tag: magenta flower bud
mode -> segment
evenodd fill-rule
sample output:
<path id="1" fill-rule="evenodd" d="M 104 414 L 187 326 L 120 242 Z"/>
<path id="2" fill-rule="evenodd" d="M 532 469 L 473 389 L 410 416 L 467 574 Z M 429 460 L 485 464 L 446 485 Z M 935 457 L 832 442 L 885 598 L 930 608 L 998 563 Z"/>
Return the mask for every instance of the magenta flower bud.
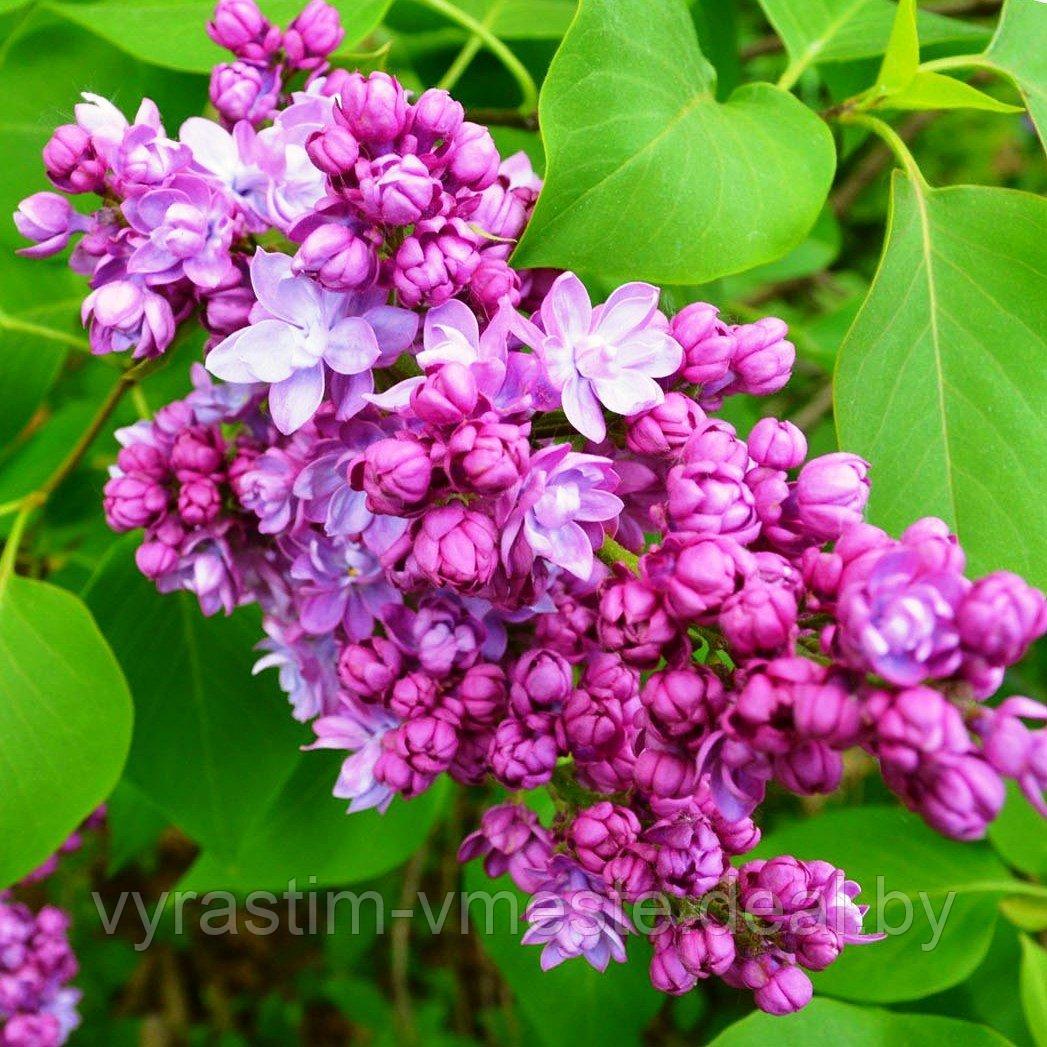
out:
<path id="1" fill-rule="evenodd" d="M 824 668 L 803 657 L 781 657 L 767 663 L 749 675 L 730 714 L 731 729 L 758 751 L 779 754 L 787 753 L 795 743 L 792 711 L 797 690 L 802 686 L 820 683 L 824 675 Z"/>
<path id="2" fill-rule="evenodd" d="M 925 517 L 911 524 L 903 533 L 900 540 L 903 545 L 917 554 L 925 570 L 929 572 L 948 571 L 963 573 L 966 567 L 966 558 L 957 537 L 943 520 L 935 517 Z"/>
<path id="3" fill-rule="evenodd" d="M 418 417 L 434 426 L 456 425 L 472 415 L 476 409 L 479 399 L 479 392 L 475 376 L 469 367 L 458 363 L 446 363 L 426 376 L 426 381 L 412 392 L 411 406 Z"/>
<path id="4" fill-rule="evenodd" d="M 778 391 L 788 382 L 795 359 L 795 347 L 785 339 L 788 329 L 784 322 L 774 317 L 768 317 L 751 324 L 738 325 L 732 331 L 736 346 L 729 365 L 734 378 L 724 391 L 728 394 L 742 393 L 759 396 L 766 396 Z"/>
<path id="5" fill-rule="evenodd" d="M 861 701 L 857 694 L 857 685 L 841 675 L 834 675 L 819 683 L 815 682 L 797 685 L 793 689 L 793 719 L 798 736 L 824 741 L 838 750 L 857 744 L 861 731 Z"/>
<path id="6" fill-rule="evenodd" d="M 225 446 L 221 436 L 217 429 L 194 425 L 179 432 L 173 443 L 170 454 L 169 464 L 177 479 L 184 481 L 199 477 L 212 477 L 221 471 L 224 465 Z"/>
<path id="7" fill-rule="evenodd" d="M 868 499 L 870 487 L 868 477 L 869 463 L 857 456 L 844 452 L 836 452 L 811 459 L 801 470 L 795 486 L 796 503 L 800 520 L 813 536 L 821 541 L 838 539 L 848 528 L 861 522 Z"/>
<path id="8" fill-rule="evenodd" d="M 802 464 L 807 454 L 807 441 L 801 430 L 791 422 L 768 417 L 759 420 L 751 431 L 747 441 L 749 455 L 759 465 L 774 469 L 787 470 L 796 468 Z"/>
<path id="9" fill-rule="evenodd" d="M 104 489 L 104 509 L 108 525 L 114 530 L 122 532 L 150 526 L 160 521 L 167 512 L 168 496 L 164 489 L 152 480 L 132 475 L 115 476 L 107 482 Z"/>
<path id="10" fill-rule="evenodd" d="M 443 720 L 430 716 L 422 716 L 404 723 L 382 736 L 382 752 L 374 767 L 375 779 L 409 798 L 424 792 L 439 773 L 447 769 L 455 754 L 458 743 L 454 728 Z"/>
<path id="11" fill-rule="evenodd" d="M 38 1013 L 13 1013 L 5 1023 L 2 1033 L 3 1047 L 58 1047 L 66 1038 L 58 1017 L 54 1014 L 46 1012 Z"/>
<path id="12" fill-rule="evenodd" d="M 727 868 L 728 864 L 718 838 L 709 822 L 702 816 L 683 815 L 661 819 L 644 832 L 643 840 L 657 847 L 655 866 L 661 887 L 669 893 L 681 897 L 697 897 L 713 889 L 719 882 Z"/>
<path id="13" fill-rule="evenodd" d="M 906 772 L 914 772 L 928 756 L 944 752 L 963 753 L 971 747 L 961 712 L 938 691 L 930 687 L 919 686 L 902 690 L 892 695 L 887 692 L 878 692 L 869 706 L 875 711 L 875 750 L 880 759 Z"/>
<path id="14" fill-rule="evenodd" d="M 360 154 L 359 146 L 355 137 L 346 129 L 337 124 L 312 133 L 306 141 L 306 152 L 316 167 L 333 178 L 343 176 L 353 171 Z"/>
<path id="15" fill-rule="evenodd" d="M 787 752 L 774 759 L 774 776 L 790 790 L 800 795 L 825 794 L 835 791 L 840 784 L 843 770 L 842 758 L 839 753 L 831 749 L 822 741 L 807 740 L 797 744 Z"/>
<path id="16" fill-rule="evenodd" d="M 499 494 L 517 485 L 526 472 L 530 451 L 526 428 L 492 419 L 463 422 L 455 431 L 447 444 L 447 456 L 446 471 L 453 486 L 464 493 L 474 492 L 487 495 Z"/>
<path id="17" fill-rule="evenodd" d="M 696 460 L 672 467 L 666 481 L 668 516 L 676 529 L 703 535 L 721 535 L 733 538 L 743 546 L 754 540 L 760 532 L 760 522 L 752 491 L 745 483 L 742 469 L 729 464 L 718 465 L 706 460 Z"/>
<path id="18" fill-rule="evenodd" d="M 469 291 L 475 300 L 488 315 L 493 316 L 502 302 L 507 301 L 514 306 L 519 305 L 521 281 L 519 274 L 503 259 L 496 257 L 489 251 L 481 254 L 480 261 L 469 282 Z"/>
<path id="19" fill-rule="evenodd" d="M 562 715 L 562 730 L 569 750 L 578 762 L 589 762 L 612 758 L 618 753 L 624 743 L 626 735 L 623 710 L 619 702 L 599 701 L 583 690 L 575 690 L 564 704 Z"/>
<path id="20" fill-rule="evenodd" d="M 975 726 L 983 741 L 983 754 L 989 765 L 1000 774 L 1012 778 L 1019 784 L 1029 801 L 1043 817 L 1047 817 L 1047 803 L 1044 798 L 1044 792 L 1047 787 L 1047 733 L 1044 729 L 1032 730 L 1023 723 L 1025 719 L 1042 722 L 1047 721 L 1047 706 L 1026 697 L 1015 696 L 1005 700 L 998 708 L 986 711 L 976 722 Z"/>
<path id="21" fill-rule="evenodd" d="M 715 673 L 704 666 L 693 665 L 676 669 L 662 670 L 651 675 L 643 687 L 640 697 L 652 726 L 665 738 L 678 738 L 699 737 L 713 729 L 726 704 L 723 685 Z"/>
<path id="22" fill-rule="evenodd" d="M 496 179 L 501 160 L 497 148 L 486 127 L 466 121 L 462 123 L 451 141 L 448 174 L 461 187 L 479 191 L 492 184 Z"/>
<path id="23" fill-rule="evenodd" d="M 254 294 L 250 287 L 237 286 L 208 295 L 204 304 L 204 321 L 208 331 L 215 336 L 224 337 L 247 326 L 250 321 L 250 311 L 255 302 Z"/>
<path id="24" fill-rule="evenodd" d="M 426 448 L 414 437 L 404 434 L 397 438 L 387 438 L 371 443 L 349 469 L 350 483 L 354 489 L 364 491 L 367 496 L 367 507 L 371 512 L 396 516 L 412 513 L 423 507 L 428 499 L 432 483 L 432 465 Z"/>
<path id="25" fill-rule="evenodd" d="M 307 235 L 300 245 L 292 263 L 292 272 L 311 276 L 330 290 L 343 291 L 369 286 L 376 276 L 378 265 L 377 255 L 370 243 L 342 224 L 330 222 L 318 226 Z"/>
<path id="26" fill-rule="evenodd" d="M 389 699 L 389 707 L 392 713 L 402 720 L 409 720 L 422 716 L 429 716 L 433 714 L 440 700 L 439 688 L 434 678 L 426 672 L 416 670 L 394 680 Z"/>
<path id="27" fill-rule="evenodd" d="M 476 593 L 490 581 L 498 562 L 498 534 L 490 517 L 465 507 L 460 502 L 428 510 L 416 524 L 413 541 L 413 557 L 420 572 L 436 586 L 447 586 L 461 593 Z"/>
<path id="28" fill-rule="evenodd" d="M 394 682 L 402 675 L 403 661 L 397 646 L 385 637 L 373 636 L 359 643 L 349 643 L 342 648 L 338 661 L 338 676 L 343 686 L 352 694 L 368 702 L 380 701 L 387 695 Z"/>
<path id="29" fill-rule="evenodd" d="M 177 505 L 179 515 L 186 524 L 192 527 L 201 526 L 214 520 L 221 510 L 221 492 L 212 480 L 201 476 L 182 483 L 178 494 Z"/>
<path id="30" fill-rule="evenodd" d="M 663 543 L 641 558 L 640 565 L 642 575 L 665 596 L 666 607 L 680 620 L 704 623 L 714 621 L 724 602 L 742 587 L 746 579 L 757 572 L 757 560 L 732 538 L 688 535 L 669 535 Z"/>
<path id="31" fill-rule="evenodd" d="M 998 571 L 978 580 L 964 598 L 957 612 L 957 622 L 964 649 L 997 667 L 1013 665 L 1023 657 L 1031 643 L 1047 632 L 1047 599 L 1041 591 L 1030 586 L 1020 577 L 1008 571 Z"/>
<path id="32" fill-rule="evenodd" d="M 243 61 L 237 61 L 232 63 L 216 65 L 212 73 L 209 88 L 209 99 L 225 121 L 230 124 L 245 120 L 256 126 L 273 116 L 277 108 L 281 86 L 281 77 L 278 69 L 270 69 Z"/>
<path id="33" fill-rule="evenodd" d="M 127 474 L 135 474 L 155 480 L 165 480 L 169 474 L 168 460 L 165 453 L 157 447 L 145 442 L 135 442 L 121 448 L 117 456 L 117 463 L 121 471 Z"/>
<path id="34" fill-rule="evenodd" d="M 678 638 L 678 630 L 665 611 L 658 593 L 648 583 L 627 575 L 619 575 L 618 579 L 605 587 L 600 603 L 598 629 L 601 642 L 608 649 L 617 651 L 626 662 L 634 666 L 646 667 L 655 665 L 662 656 L 663 649 L 670 647 Z"/>
<path id="35" fill-rule="evenodd" d="M 101 192 L 105 185 L 106 163 L 95 153 L 89 133 L 76 124 L 66 124 L 58 127 L 43 149 L 43 160 L 47 176 L 57 187 L 70 193 Z"/>
<path id="36" fill-rule="evenodd" d="M 628 808 L 606 801 L 601 802 L 579 811 L 568 829 L 567 838 L 581 865 L 590 872 L 601 874 L 607 862 L 615 857 L 626 846 L 636 841 L 640 832 L 640 823 L 634 812 Z"/>
<path id="37" fill-rule="evenodd" d="M 603 880 L 613 892 L 627 902 L 633 902 L 655 890 L 657 881 L 654 863 L 656 852 L 654 846 L 638 841 L 627 845 L 603 867 Z"/>
<path id="38" fill-rule="evenodd" d="M 352 133 L 357 140 L 372 147 L 388 145 L 408 129 L 410 118 L 409 108 L 401 83 L 383 71 L 374 71 L 366 78 L 358 73 L 351 73 L 345 79 L 340 92 L 340 102 L 335 111 L 336 119 Z"/>
<path id="39" fill-rule="evenodd" d="M 218 45 L 234 53 L 237 57 L 253 62 L 265 64 L 280 47 L 280 30 L 263 17 L 254 0 L 219 0 L 213 18 L 206 26 L 208 36 Z"/>
<path id="40" fill-rule="evenodd" d="M 685 381 L 703 387 L 703 401 L 712 398 L 712 406 L 717 406 L 714 395 L 725 382 L 735 348 L 735 340 L 728 327 L 719 318 L 719 309 L 707 303 L 697 302 L 687 306 L 672 318 L 669 331 L 684 349 L 684 359 L 680 374 Z"/>
<path id="41" fill-rule="evenodd" d="M 706 421 L 705 413 L 693 399 L 679 392 L 668 392 L 659 406 L 626 419 L 626 444 L 635 454 L 649 456 L 670 456 L 678 452 L 692 435 L 703 427 Z"/>
<path id="42" fill-rule="evenodd" d="M 99 355 L 133 349 L 133 356 L 137 358 L 161 355 L 173 339 L 176 325 L 171 307 L 165 298 L 129 280 L 117 280 L 100 285 L 84 299 L 81 311 L 82 321 L 88 326 L 92 352 Z"/>
<path id="43" fill-rule="evenodd" d="M 839 956 L 844 944 L 836 930 L 818 923 L 812 918 L 790 935 L 791 950 L 800 965 L 812 971 L 826 970 Z"/>
<path id="44" fill-rule="evenodd" d="M 505 804 L 488 809 L 481 817 L 480 828 L 464 838 L 458 853 L 458 861 L 465 862 L 483 855 L 485 872 L 493 879 L 508 872 L 519 889 L 534 893 L 546 879 L 546 871 L 553 854 L 551 833 L 540 824 L 537 815 L 530 809 L 520 804 Z"/>
<path id="45" fill-rule="evenodd" d="M 798 631 L 797 622 L 798 609 L 795 596 L 789 588 L 781 585 L 768 585 L 758 580 L 749 580 L 740 591 L 725 601 L 719 617 L 719 624 L 732 650 L 744 657 L 762 656 L 769 657 L 781 653 L 794 639 Z"/>
<path id="46" fill-rule="evenodd" d="M 727 927 L 710 919 L 706 919 L 701 922 L 680 925 L 677 938 L 679 957 L 685 968 L 698 978 L 703 979 L 713 975 L 721 975 L 729 969 L 735 960 L 736 950 L 733 936 Z"/>
<path id="47" fill-rule="evenodd" d="M 744 441 L 739 439 L 733 426 L 726 422 L 715 420 L 708 422 L 697 430 L 684 444 L 681 457 L 684 463 L 703 461 L 710 464 L 734 467 L 745 473 L 750 464 L 748 449 Z"/>
<path id="48" fill-rule="evenodd" d="M 910 804 L 923 816 L 930 826 L 943 834 L 959 840 L 975 840 L 983 837 L 989 823 L 998 816 L 1005 798 L 1005 787 L 999 775 L 980 754 L 958 754 L 945 753 L 934 757 L 921 767 L 912 790 Z"/>
<path id="49" fill-rule="evenodd" d="M 412 234 L 403 241 L 394 258 L 393 283 L 404 304 L 412 308 L 420 304 L 438 305 L 448 300 L 468 284 L 480 263 L 475 236 L 461 219 L 432 218 L 419 223 Z"/>
<path id="50" fill-rule="evenodd" d="M 428 152 L 440 143 L 450 143 L 462 126 L 464 119 L 464 109 L 447 91 L 440 89 L 428 89 L 422 93 L 414 103 L 413 112 L 412 134 L 418 139 L 419 152 Z"/>
<path id="51" fill-rule="evenodd" d="M 321 68 L 329 57 L 340 45 L 345 35 L 337 9 L 322 0 L 311 0 L 302 12 L 295 17 L 284 34 L 283 43 L 284 51 L 292 67 L 297 69 L 313 71 Z"/>
<path id="52" fill-rule="evenodd" d="M 697 784 L 697 770 L 694 757 L 674 749 L 655 748 L 649 746 L 637 758 L 634 771 L 637 786 L 647 795 L 653 797 L 678 799 L 693 795 Z"/>
<path id="53" fill-rule="evenodd" d="M 551 651 L 531 650 L 524 654 L 511 670 L 509 700 L 514 711 L 520 718 L 536 712 L 558 711 L 572 691 L 573 681 L 571 665 L 564 657 Z"/>
<path id="54" fill-rule="evenodd" d="M 621 657 L 612 651 L 598 651 L 585 661 L 580 683 L 580 687 L 593 698 L 605 703 L 616 702 L 624 707 L 634 702 L 639 693 L 639 674 L 637 670 L 625 664 Z"/>
<path id="55" fill-rule="evenodd" d="M 506 713 L 508 685 L 504 671 L 496 664 L 482 662 L 471 667 L 467 670 L 458 685 L 455 695 L 463 708 L 465 717 L 469 722 L 486 726 L 497 724 Z"/>
<path id="56" fill-rule="evenodd" d="M 510 718 L 502 721 L 494 732 L 488 757 L 492 773 L 501 784 L 512 790 L 537 788 L 551 779 L 559 753 L 555 735 L 554 719 L 550 716 L 531 716 L 526 721 Z"/>
<path id="57" fill-rule="evenodd" d="M 808 863 L 791 856 L 780 856 L 767 860 L 756 860 L 745 863 L 739 871 L 742 900 L 747 911 L 759 916 L 766 915 L 787 915 L 801 912 L 816 905 L 819 895 L 819 884 Z"/>
<path id="58" fill-rule="evenodd" d="M 697 983 L 698 977 L 684 965 L 680 952 L 677 926 L 669 924 L 651 937 L 653 949 L 649 973 L 653 987 L 662 992 L 672 995 L 682 995 L 692 990 Z"/>
<path id="59" fill-rule="evenodd" d="M 66 197 L 51 192 L 40 192 L 22 200 L 14 216 L 14 222 L 21 235 L 35 242 L 34 246 L 19 249 L 18 253 L 26 257 L 37 258 L 47 257 L 60 251 L 67 245 L 73 232 L 87 230 L 87 220 L 76 213 Z"/>
<path id="60" fill-rule="evenodd" d="M 760 1010 L 779 1016 L 793 1013 L 808 1005 L 813 995 L 813 987 L 810 979 L 800 967 L 792 965 L 782 965 L 770 956 L 766 955 L 758 958 L 744 961 L 742 965 L 742 979 L 745 985 L 753 990 L 755 1003 Z"/>
<path id="61" fill-rule="evenodd" d="M 420 159 L 415 155 L 400 156 L 393 154 L 374 161 L 367 172 L 359 178 L 360 206 L 366 217 L 375 223 L 396 226 L 412 225 L 424 217 L 429 217 L 439 208 L 440 186 Z M 367 168 L 363 163 L 357 168 Z"/>
<path id="62" fill-rule="evenodd" d="M 136 565 L 145 577 L 154 580 L 172 572 L 178 565 L 180 557 L 177 549 L 162 541 L 156 540 L 150 540 L 142 543 L 135 552 Z"/>

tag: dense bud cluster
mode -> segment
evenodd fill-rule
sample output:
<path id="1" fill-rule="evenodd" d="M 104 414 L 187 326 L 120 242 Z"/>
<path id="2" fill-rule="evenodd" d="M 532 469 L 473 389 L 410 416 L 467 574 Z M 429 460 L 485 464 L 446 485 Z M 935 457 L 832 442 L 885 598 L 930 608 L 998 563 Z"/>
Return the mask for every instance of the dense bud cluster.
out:
<path id="1" fill-rule="evenodd" d="M 96 352 L 162 353 L 196 304 L 212 335 L 193 393 L 125 431 L 104 499 L 114 529 L 144 531 L 137 564 L 164 591 L 191 590 L 207 614 L 255 602 L 264 613 L 263 667 L 276 667 L 297 719 L 312 722 L 316 746 L 346 752 L 334 792 L 356 811 L 419 795 L 443 772 L 465 786 L 494 782 L 513 792 L 548 786 L 559 811 L 550 828 L 518 801 L 489 809 L 460 852 L 533 894 L 526 941 L 541 944 L 545 968 L 580 954 L 598 967 L 623 959 L 633 924 L 624 908 L 653 892 L 667 900 L 654 940 L 653 984 L 675 994 L 712 975 L 752 991 L 761 1009 L 786 1014 L 811 998 L 808 976 L 863 936 L 857 886 L 834 866 L 787 857 L 737 863 L 760 839 L 754 818 L 770 781 L 803 796 L 839 786 L 845 750 L 859 746 L 878 760 L 888 787 L 939 831 L 963 840 L 979 837 L 1003 804 L 1003 777 L 1012 777 L 1043 811 L 1045 708 L 1025 697 L 985 704 L 1047 623 L 1045 596 L 1007 571 L 969 580 L 961 547 L 942 520 L 921 519 L 896 539 L 864 521 L 870 464 L 846 451 L 809 458 L 804 436 L 791 422 L 764 417 L 747 436 L 709 415 L 733 394 L 770 395 L 788 381 L 795 353 L 780 319 L 733 325 L 705 302 L 666 316 L 653 285 L 629 282 L 597 305 L 574 273 L 515 272 L 507 260 L 541 186 L 522 153 L 502 160 L 487 133 L 441 90 L 411 97 L 393 77 L 325 69 L 341 35 L 330 8 L 316 0 L 281 34 L 246 0 L 222 0 L 208 32 L 237 56 L 214 73 L 211 95 L 225 125 L 192 119 L 170 140 L 148 102 L 131 125 L 106 101 L 90 97 L 44 150 L 49 177 L 65 192 L 101 192 L 104 206 L 86 219 L 53 192 L 29 198 L 16 217 L 36 256 L 55 252 L 80 233 L 71 263 L 92 281 L 83 312 Z M 310 74 L 303 91 L 284 93 L 295 70 Z"/>

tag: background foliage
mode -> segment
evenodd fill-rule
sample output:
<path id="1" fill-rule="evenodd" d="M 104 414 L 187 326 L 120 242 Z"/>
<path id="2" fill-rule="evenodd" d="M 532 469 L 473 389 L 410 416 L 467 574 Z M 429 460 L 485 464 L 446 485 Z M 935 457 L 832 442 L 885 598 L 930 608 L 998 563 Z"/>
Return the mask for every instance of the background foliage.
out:
<path id="1" fill-rule="evenodd" d="M 650 988 L 637 938 L 631 964 L 600 977 L 579 962 L 542 976 L 535 955 L 506 933 L 431 936 L 421 919 L 317 938 L 177 935 L 166 917 L 152 949 L 136 953 L 132 925 L 104 937 L 88 890 L 140 889 L 155 901 L 164 889 L 282 889 L 289 879 L 375 891 L 393 906 L 413 893 L 487 887 L 478 869 L 461 876 L 453 852 L 476 816 L 475 800 L 449 788 L 350 819 L 328 792 L 334 769 L 328 754 L 308 753 L 270 675 L 249 675 L 259 623 L 247 612 L 206 622 L 186 596 L 158 597 L 133 569 L 130 548 L 107 533 L 98 505 L 115 429 L 188 389 L 191 337 L 95 431 L 89 424 L 122 381 L 112 359 L 90 361 L 75 313 L 84 291 L 62 263 L 18 260 L 14 227 L 0 222 L 0 535 L 27 523 L 0 560 L 0 873 L 7 884 L 34 867 L 96 803 L 111 794 L 107 837 L 68 863 L 51 890 L 76 913 L 86 1021 L 75 1043 L 308 1043 L 548 1044 L 627 1043 L 877 1043 L 1043 1044 L 1047 1018 L 1043 827 L 1025 807 L 1012 802 L 984 845 L 946 842 L 897 807 L 856 763 L 827 811 L 783 796 L 770 800 L 761 851 L 832 859 L 873 890 L 877 877 L 900 899 L 955 897 L 941 941 L 929 952 L 927 918 L 881 945 L 852 952 L 817 980 L 818 1000 L 788 1020 L 750 1014 L 741 998 L 714 990 L 667 1003 Z M 578 269 L 596 292 L 625 277 L 663 282 L 670 307 L 709 298 L 738 320 L 773 312 L 789 320 L 800 357 L 796 380 L 768 406 L 731 401 L 732 420 L 745 429 L 766 409 L 799 422 L 818 454 L 840 443 L 874 463 L 873 521 L 887 527 L 933 512 L 957 527 L 976 572 L 1007 566 L 1047 586 L 1047 405 L 1044 165 L 1039 133 L 1047 126 L 1047 5 L 1034 0 L 949 0 L 917 6 L 903 0 L 455 0 L 338 0 L 348 34 L 338 64 L 393 70 L 409 87 L 450 86 L 506 150 L 525 149 L 548 180 L 516 261 Z M 211 0 L 0 0 L 1 211 L 43 184 L 39 149 L 85 88 L 130 109 L 147 94 L 174 128 L 206 99 L 206 73 L 221 54 L 202 32 Z M 1013 682 L 1013 690 L 1044 696 L 1043 651 Z M 299 0 L 268 0 L 267 14 L 286 22 Z M 36 510 L 26 518 L 7 511 L 29 494 Z"/>

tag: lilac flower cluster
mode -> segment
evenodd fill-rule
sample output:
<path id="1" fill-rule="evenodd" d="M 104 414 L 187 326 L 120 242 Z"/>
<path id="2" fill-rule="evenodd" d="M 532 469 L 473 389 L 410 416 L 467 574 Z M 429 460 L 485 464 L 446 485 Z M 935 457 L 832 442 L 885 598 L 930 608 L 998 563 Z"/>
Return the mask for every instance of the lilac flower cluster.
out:
<path id="1" fill-rule="evenodd" d="M 999 810 L 1008 776 L 1045 812 L 1045 707 L 1021 696 L 988 705 L 1005 672 L 1047 628 L 1045 596 L 1007 571 L 970 581 L 959 544 L 941 520 L 918 520 L 898 540 L 864 522 L 870 465 L 845 451 L 809 458 L 804 436 L 791 422 L 763 417 L 745 437 L 711 414 L 732 394 L 769 395 L 788 382 L 795 353 L 780 319 L 732 325 L 706 302 L 664 315 L 655 286 L 629 282 L 596 305 L 574 273 L 515 272 L 508 257 L 541 186 L 522 153 L 505 159 L 444 91 L 411 96 L 391 77 L 325 69 L 341 32 L 317 0 L 281 35 L 248 0 L 221 0 L 210 31 L 238 60 L 216 71 L 211 94 L 226 124 L 191 119 L 171 141 L 148 102 L 130 125 L 104 100 L 90 98 L 44 150 L 48 173 L 59 189 L 101 192 L 103 208 L 85 219 L 54 193 L 29 198 L 15 218 L 42 256 L 83 232 L 70 261 L 92 281 L 84 312 L 96 351 L 162 352 L 195 305 L 211 336 L 190 395 L 118 434 L 122 445 L 105 492 L 105 515 L 116 531 L 143 530 L 137 565 L 163 591 L 193 591 L 207 614 L 257 602 L 264 615 L 261 668 L 276 668 L 297 719 L 312 722 L 316 746 L 346 753 L 334 791 L 355 812 L 421 794 L 444 772 L 463 785 L 550 791 L 559 813 L 550 829 L 519 802 L 491 808 L 461 850 L 532 894 L 527 941 L 541 944 L 544 967 L 578 955 L 599 967 L 622 959 L 633 927 L 623 907 L 652 892 L 669 900 L 654 940 L 653 983 L 676 993 L 713 974 L 753 992 L 760 1008 L 785 1014 L 811 997 L 806 971 L 825 968 L 847 944 L 864 942 L 856 886 L 837 868 L 787 857 L 731 864 L 759 841 L 754 816 L 770 781 L 802 796 L 838 787 L 844 751 L 859 746 L 878 760 L 887 785 L 940 832 L 976 839 Z M 288 75 L 308 72 L 304 90 L 285 94 Z"/>

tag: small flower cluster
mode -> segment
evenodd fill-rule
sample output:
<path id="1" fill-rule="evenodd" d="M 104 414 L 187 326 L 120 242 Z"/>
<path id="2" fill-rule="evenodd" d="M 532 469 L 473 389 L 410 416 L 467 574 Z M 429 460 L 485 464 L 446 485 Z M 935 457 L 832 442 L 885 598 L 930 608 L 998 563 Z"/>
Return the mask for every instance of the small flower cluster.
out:
<path id="1" fill-rule="evenodd" d="M 247 0 L 221 0 L 210 32 L 239 56 L 212 84 L 227 125 L 191 119 L 172 142 L 147 104 L 133 126 L 96 98 L 44 150 L 48 172 L 60 189 L 102 192 L 103 210 L 82 219 L 55 193 L 29 198 L 15 219 L 46 255 L 84 231 L 71 259 L 93 282 L 84 310 L 96 351 L 162 352 L 196 303 L 212 337 L 189 396 L 126 430 L 104 499 L 114 530 L 145 530 L 137 564 L 164 591 L 191 590 L 206 613 L 259 603 L 266 633 L 259 668 L 276 667 L 297 719 L 312 722 L 316 746 L 346 753 L 334 791 L 355 812 L 421 794 L 441 773 L 472 787 L 492 781 L 513 792 L 548 787 L 560 807 L 554 830 L 517 802 L 491 809 L 461 850 L 533 894 L 527 941 L 542 944 L 545 967 L 579 954 L 598 967 L 623 959 L 631 924 L 623 908 L 653 891 L 669 900 L 666 923 L 654 932 L 654 984 L 675 993 L 712 974 L 752 990 L 760 1008 L 783 1014 L 810 998 L 808 977 L 863 937 L 856 888 L 838 868 L 787 857 L 737 864 L 760 838 L 753 818 L 771 780 L 795 794 L 830 793 L 840 784 L 844 751 L 859 746 L 878 760 L 889 788 L 942 833 L 978 838 L 1003 804 L 1002 776 L 1015 779 L 1041 811 L 1046 780 L 1044 706 L 1020 696 L 989 706 L 1005 672 L 1047 628 L 1045 596 L 1006 571 L 969 581 L 960 545 L 941 520 L 919 520 L 897 540 L 865 522 L 869 464 L 843 451 L 809 459 L 804 436 L 791 422 L 765 417 L 744 437 L 711 414 L 732 394 L 769 395 L 788 382 L 795 353 L 780 319 L 732 325 L 711 304 L 693 303 L 669 318 L 653 285 L 629 282 L 597 305 L 574 273 L 515 272 L 507 261 L 540 187 L 523 154 L 501 160 L 489 138 L 444 91 L 411 98 L 392 77 L 324 69 L 340 35 L 317 0 L 281 36 Z M 280 94 L 290 71 L 310 72 L 304 91 Z"/>

